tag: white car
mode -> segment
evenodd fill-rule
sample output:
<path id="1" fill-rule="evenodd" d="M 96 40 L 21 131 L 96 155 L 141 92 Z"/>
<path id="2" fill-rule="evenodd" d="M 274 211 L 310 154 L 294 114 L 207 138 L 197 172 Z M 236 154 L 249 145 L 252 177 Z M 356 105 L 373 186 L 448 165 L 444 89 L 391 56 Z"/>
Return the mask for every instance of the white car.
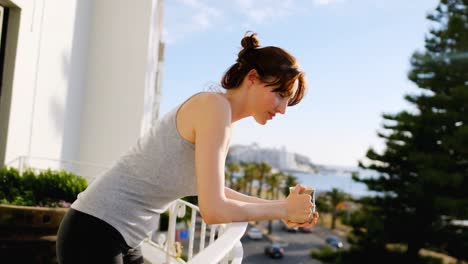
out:
<path id="1" fill-rule="evenodd" d="M 257 229 L 259 228 L 252 227 L 254 228 L 250 228 L 247 232 L 247 236 L 251 239 L 255 240 L 259 240 L 263 238 L 263 234 L 262 234 L 261 230 Z"/>

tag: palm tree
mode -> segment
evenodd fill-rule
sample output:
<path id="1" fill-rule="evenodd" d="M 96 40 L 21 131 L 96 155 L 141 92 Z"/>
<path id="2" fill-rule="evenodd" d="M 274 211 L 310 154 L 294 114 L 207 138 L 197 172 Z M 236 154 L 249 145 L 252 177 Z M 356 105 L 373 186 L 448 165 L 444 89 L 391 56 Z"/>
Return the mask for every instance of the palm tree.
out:
<path id="1" fill-rule="evenodd" d="M 234 181 L 234 173 L 240 172 L 241 171 L 241 167 L 239 163 L 235 162 L 230 162 L 226 164 L 225 169 L 226 180 L 229 182 L 228 186 L 232 188 Z"/>
<path id="2" fill-rule="evenodd" d="M 338 211 L 337 206 L 342 202 L 348 199 L 349 195 L 341 190 L 336 188 L 331 188 L 333 189 L 325 194 L 328 198 L 331 206 L 332 216 L 331 229 L 335 229 L 336 220 Z"/>
<path id="3" fill-rule="evenodd" d="M 232 187 L 233 187 L 234 190 L 244 193 L 246 193 L 247 187 L 247 183 L 243 177 L 238 177 L 235 182 Z"/>
<path id="4" fill-rule="evenodd" d="M 284 178 L 284 174 L 282 172 L 278 172 L 270 175 L 266 178 L 266 182 L 268 187 L 268 194 L 270 195 L 270 199 L 278 199 L 279 197 L 279 193 L 281 184 Z M 272 220 L 268 220 L 268 234 L 272 234 Z"/>
<path id="5" fill-rule="evenodd" d="M 248 187 L 247 193 L 250 195 L 252 194 L 253 184 L 253 182 L 255 178 L 255 174 L 257 173 L 257 169 L 255 164 L 253 163 L 245 163 L 244 166 L 244 178 Z"/>
<path id="6" fill-rule="evenodd" d="M 264 162 L 259 163 L 261 164 L 256 164 L 257 172 L 255 175 L 258 182 L 257 197 L 261 197 L 262 193 L 263 185 L 265 180 L 269 175 L 271 173 L 272 167 L 268 164 Z"/>
<path id="7" fill-rule="evenodd" d="M 278 172 L 273 174 L 272 174 L 268 177 L 266 179 L 267 186 L 269 187 L 268 190 L 268 194 L 270 195 L 270 199 L 279 199 L 279 194 L 281 186 L 282 181 L 283 182 L 285 176 L 282 172 Z"/>
<path id="8" fill-rule="evenodd" d="M 298 178 L 296 176 L 289 174 L 287 174 L 285 180 L 285 184 L 283 190 L 283 194 L 286 196 L 290 195 L 289 194 L 289 187 L 293 187 L 298 184 Z"/>

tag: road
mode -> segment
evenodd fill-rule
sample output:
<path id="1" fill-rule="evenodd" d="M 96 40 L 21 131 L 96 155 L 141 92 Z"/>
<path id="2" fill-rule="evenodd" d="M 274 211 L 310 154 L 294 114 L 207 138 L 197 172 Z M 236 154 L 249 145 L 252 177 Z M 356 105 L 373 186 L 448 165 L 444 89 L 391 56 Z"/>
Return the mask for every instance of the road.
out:
<path id="1" fill-rule="evenodd" d="M 281 229 L 280 221 L 273 221 L 273 230 L 272 234 L 269 238 L 265 237 L 261 240 L 252 240 L 246 235 L 243 236 L 241 240 L 244 250 L 243 264 L 275 263 L 302 264 L 322 264 L 319 260 L 310 257 L 310 250 L 312 249 L 321 247 L 325 245 L 325 237 L 333 233 L 328 229 L 318 226 L 310 233 L 300 233 L 302 232 L 293 233 L 287 232 Z M 275 239 L 279 239 L 287 244 L 284 249 L 284 257 L 281 259 L 272 259 L 264 254 L 264 248 L 271 243 L 270 238 Z M 266 228 L 267 226 L 267 222 L 260 222 L 258 226 Z"/>

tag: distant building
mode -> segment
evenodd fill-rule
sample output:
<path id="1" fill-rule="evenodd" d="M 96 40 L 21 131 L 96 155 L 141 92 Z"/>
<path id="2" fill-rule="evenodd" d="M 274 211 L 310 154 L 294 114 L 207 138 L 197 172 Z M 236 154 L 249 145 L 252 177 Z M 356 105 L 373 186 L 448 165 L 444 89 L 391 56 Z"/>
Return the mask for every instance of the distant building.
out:
<path id="1" fill-rule="evenodd" d="M 299 154 L 288 152 L 285 147 L 279 148 L 263 148 L 255 143 L 251 145 L 234 145 L 230 147 L 227 159 L 228 162 L 252 162 L 256 163 L 265 162 L 277 169 L 288 172 L 315 172 L 315 166 L 308 157 Z"/>

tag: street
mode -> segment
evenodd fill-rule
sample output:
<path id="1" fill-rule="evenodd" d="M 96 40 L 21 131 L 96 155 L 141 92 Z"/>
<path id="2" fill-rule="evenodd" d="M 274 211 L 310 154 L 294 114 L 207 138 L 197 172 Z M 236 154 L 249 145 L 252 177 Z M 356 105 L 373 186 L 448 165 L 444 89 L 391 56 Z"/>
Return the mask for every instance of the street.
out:
<path id="1" fill-rule="evenodd" d="M 314 248 L 318 248 L 325 245 L 325 237 L 333 233 L 330 230 L 317 225 L 311 233 L 305 233 L 299 232 L 295 233 L 291 233 L 281 229 L 280 221 L 273 221 L 273 231 L 269 238 L 278 239 L 287 244 L 284 248 L 284 257 L 281 259 L 273 259 L 264 254 L 264 248 L 272 242 L 265 236 L 260 240 L 252 240 L 245 234 L 241 240 L 243 246 L 244 252 L 243 264 L 274 263 L 303 264 L 318 264 L 323 263 L 318 260 L 310 257 L 310 250 Z M 268 221 L 262 221 L 256 226 L 267 228 Z"/>

